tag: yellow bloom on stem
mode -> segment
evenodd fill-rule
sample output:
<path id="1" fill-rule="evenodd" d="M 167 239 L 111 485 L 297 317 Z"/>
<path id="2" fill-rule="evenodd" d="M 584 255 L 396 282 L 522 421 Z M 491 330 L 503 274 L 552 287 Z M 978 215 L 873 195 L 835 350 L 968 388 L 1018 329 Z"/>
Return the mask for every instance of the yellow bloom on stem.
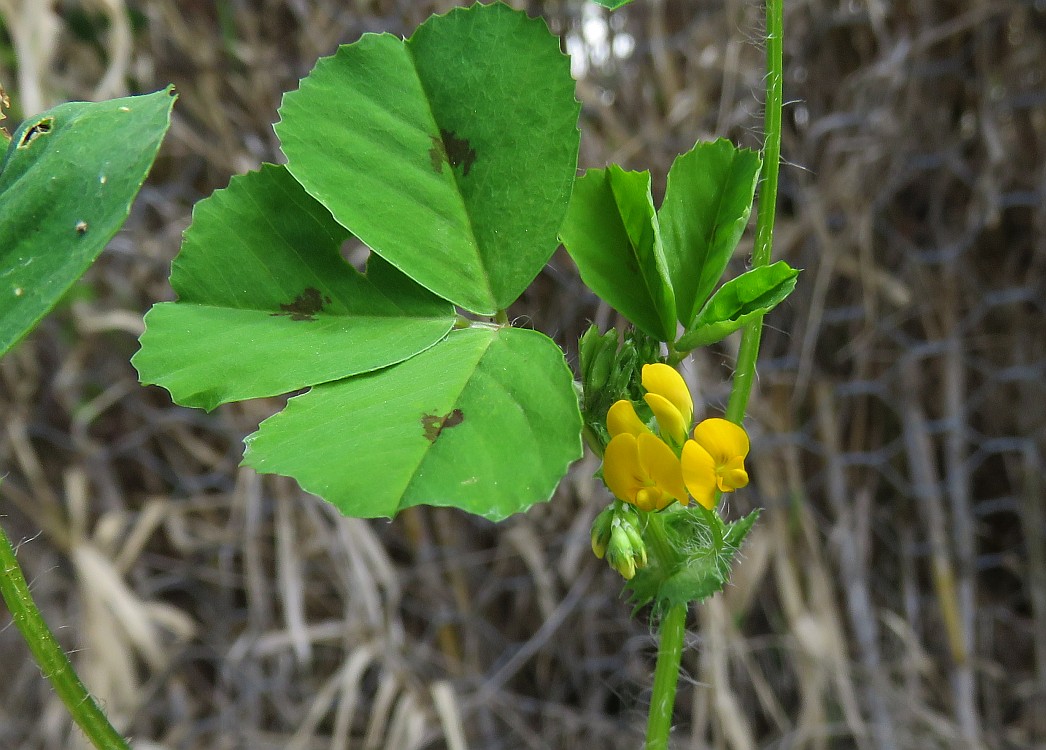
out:
<path id="1" fill-rule="evenodd" d="M 644 398 L 657 420 L 662 435 L 673 441 L 677 447 L 684 443 L 693 415 L 693 403 L 691 395 L 683 378 L 674 368 L 661 363 L 643 365 L 641 380 L 646 393 Z"/>
<path id="2" fill-rule="evenodd" d="M 641 434 L 652 434 L 650 430 L 637 415 L 631 402 L 626 400 L 619 400 L 610 407 L 607 416 L 607 429 L 612 438 L 622 434 L 630 434 L 637 437 Z"/>
<path id="3" fill-rule="evenodd" d="M 743 465 L 751 444 L 743 428 L 724 419 L 712 418 L 703 421 L 694 428 L 692 440 L 687 440 L 682 449 L 681 465 L 685 486 L 700 504 L 710 510 L 714 508 L 716 490 L 727 492 L 745 487 L 750 479 Z"/>
<path id="4" fill-rule="evenodd" d="M 613 437 L 605 449 L 603 467 L 604 481 L 614 495 L 644 511 L 661 510 L 677 500 L 684 504 L 689 501 L 679 459 L 668 445 L 648 431 L 637 435 L 624 431 Z"/>

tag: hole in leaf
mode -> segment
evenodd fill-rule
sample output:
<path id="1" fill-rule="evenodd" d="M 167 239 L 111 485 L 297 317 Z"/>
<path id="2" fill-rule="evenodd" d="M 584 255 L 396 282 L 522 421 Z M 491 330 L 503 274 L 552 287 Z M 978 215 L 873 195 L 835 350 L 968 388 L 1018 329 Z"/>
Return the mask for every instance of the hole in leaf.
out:
<path id="1" fill-rule="evenodd" d="M 365 272 L 366 265 L 371 253 L 370 248 L 353 236 L 349 236 L 342 244 L 339 251 L 343 260 L 361 273 Z"/>
<path id="2" fill-rule="evenodd" d="M 444 429 L 449 429 L 462 423 L 464 419 L 464 415 L 460 409 L 456 408 L 444 415 L 440 416 L 433 414 L 426 414 L 422 416 L 421 423 L 426 439 L 433 443 L 437 439 Z"/>
<path id="3" fill-rule="evenodd" d="M 0 120 L 6 119 L 5 108 L 10 108 L 10 100 L 3 88 L 0 84 Z M 11 141 L 11 136 L 6 128 L 0 127 L 0 137 L 7 141 Z"/>
<path id="4" fill-rule="evenodd" d="M 39 136 L 49 133 L 53 129 L 54 117 L 45 117 L 26 129 L 18 144 L 18 148 L 22 148 L 26 147 Z"/>

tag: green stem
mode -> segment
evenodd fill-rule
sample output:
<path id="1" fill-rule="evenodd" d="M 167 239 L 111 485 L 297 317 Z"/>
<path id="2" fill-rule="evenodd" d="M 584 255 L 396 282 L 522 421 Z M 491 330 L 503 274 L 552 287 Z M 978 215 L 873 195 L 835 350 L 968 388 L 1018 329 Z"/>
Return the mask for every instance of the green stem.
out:
<path id="1" fill-rule="evenodd" d="M 39 667 L 86 736 L 98 750 L 130 750 L 122 735 L 115 730 L 82 684 L 71 663 L 51 632 L 34 602 L 10 541 L 0 526 L 0 593 L 12 614 L 13 621 L 28 644 Z"/>
<path id="2" fill-rule="evenodd" d="M 654 553 L 664 566 L 678 557 L 672 544 L 667 537 L 664 528 L 664 514 L 660 512 L 645 513 L 649 540 L 654 548 Z"/>
<path id="3" fill-rule="evenodd" d="M 783 0 L 766 0 L 767 54 L 767 86 L 765 102 L 765 138 L 753 263 L 755 267 L 768 265 L 771 258 L 780 158 L 783 93 Z M 667 750 L 684 636 L 687 606 L 675 605 L 668 610 L 661 623 L 661 633 L 647 731 L 645 750 Z M 742 424 L 754 381 L 762 329 L 763 316 L 759 316 L 746 325 L 743 331 L 731 395 L 726 412 L 726 418 L 738 424 Z"/>
<path id="4" fill-rule="evenodd" d="M 585 442 L 592 451 L 599 459 L 603 459 L 604 448 L 598 436 L 590 426 L 584 425 L 582 432 L 582 436 Z"/>
<path id="5" fill-rule="evenodd" d="M 688 608 L 686 604 L 678 604 L 670 607 L 664 615 L 660 624 L 660 640 L 647 727 L 645 750 L 665 750 L 668 744 L 685 631 L 686 617 Z"/>
<path id="6" fill-rule="evenodd" d="M 699 505 L 699 510 L 705 518 L 712 536 L 712 545 L 714 549 L 722 549 L 723 545 L 723 522 L 716 510 L 708 509 Z M 716 506 L 722 493 L 716 491 Z"/>
<path id="7" fill-rule="evenodd" d="M 771 260 L 780 161 L 783 91 L 783 0 L 767 0 L 766 8 L 767 44 L 767 87 L 765 101 L 765 137 L 755 243 L 753 255 L 753 267 L 766 266 Z M 738 424 L 742 424 L 754 382 L 764 316 L 758 315 L 743 328 L 732 392 L 725 415 L 727 419 Z"/>

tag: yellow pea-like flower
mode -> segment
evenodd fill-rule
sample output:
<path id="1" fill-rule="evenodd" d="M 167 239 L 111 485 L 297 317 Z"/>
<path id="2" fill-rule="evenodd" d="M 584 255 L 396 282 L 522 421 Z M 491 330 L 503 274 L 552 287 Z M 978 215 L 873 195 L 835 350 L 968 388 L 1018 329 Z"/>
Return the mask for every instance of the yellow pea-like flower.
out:
<path id="1" fill-rule="evenodd" d="M 666 443 L 648 431 L 637 436 L 625 431 L 612 438 L 604 453 L 603 473 L 604 481 L 614 495 L 644 511 L 661 510 L 677 500 L 686 505 L 689 499 L 686 491 L 680 460 Z"/>
<path id="2" fill-rule="evenodd" d="M 750 479 L 743 465 L 750 448 L 749 438 L 743 428 L 724 419 L 714 418 L 704 420 L 694 428 L 692 440 L 687 440 L 682 448 L 681 465 L 685 486 L 697 501 L 707 509 L 714 509 L 716 490 L 727 492 L 745 487 Z"/>
<path id="3" fill-rule="evenodd" d="M 612 438 L 622 434 L 630 434 L 637 437 L 641 434 L 652 434 L 651 431 L 636 413 L 632 402 L 625 400 L 619 400 L 612 405 L 607 414 L 607 429 Z"/>
<path id="4" fill-rule="evenodd" d="M 683 378 L 674 368 L 662 363 L 643 365 L 641 380 L 646 393 L 644 398 L 657 420 L 662 435 L 672 441 L 677 447 L 684 443 L 693 415 L 693 403 L 691 395 Z"/>

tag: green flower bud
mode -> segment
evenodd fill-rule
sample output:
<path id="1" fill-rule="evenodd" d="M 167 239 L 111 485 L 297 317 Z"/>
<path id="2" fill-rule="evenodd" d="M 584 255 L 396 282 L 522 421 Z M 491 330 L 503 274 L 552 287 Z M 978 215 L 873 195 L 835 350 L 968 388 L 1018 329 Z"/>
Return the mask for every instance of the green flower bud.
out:
<path id="1" fill-rule="evenodd" d="M 611 537 L 612 526 L 615 518 L 615 509 L 612 504 L 602 511 L 596 518 L 593 523 L 591 530 L 591 545 L 593 552 L 597 558 L 603 559 L 606 553 Z"/>
<path id="2" fill-rule="evenodd" d="M 637 528 L 627 520 L 623 519 L 621 526 L 629 540 L 637 568 L 645 567 L 648 561 L 647 553 L 645 544 Z"/>
<path id="3" fill-rule="evenodd" d="M 624 577 L 629 580 L 634 576 L 637 569 L 646 566 L 648 559 L 645 544 L 635 524 L 636 518 L 634 512 L 623 509 L 615 518 L 606 555 L 609 564 Z"/>
<path id="4" fill-rule="evenodd" d="M 615 524 L 611 532 L 610 542 L 608 546 L 606 558 L 609 564 L 623 576 L 626 580 L 630 580 L 634 577 L 636 568 L 633 549 L 627 534 L 620 524 Z"/>
<path id="5" fill-rule="evenodd" d="M 599 333 L 596 325 L 591 325 L 580 338 L 578 343 L 580 367 L 582 375 L 582 380 L 587 383 L 590 380 L 592 365 L 601 347 L 602 337 Z"/>
<path id="6" fill-rule="evenodd" d="M 604 389 L 609 381 L 616 355 L 617 345 L 616 331 L 610 329 L 601 339 L 601 347 L 593 360 L 590 375 L 590 387 L 600 390 Z"/>

